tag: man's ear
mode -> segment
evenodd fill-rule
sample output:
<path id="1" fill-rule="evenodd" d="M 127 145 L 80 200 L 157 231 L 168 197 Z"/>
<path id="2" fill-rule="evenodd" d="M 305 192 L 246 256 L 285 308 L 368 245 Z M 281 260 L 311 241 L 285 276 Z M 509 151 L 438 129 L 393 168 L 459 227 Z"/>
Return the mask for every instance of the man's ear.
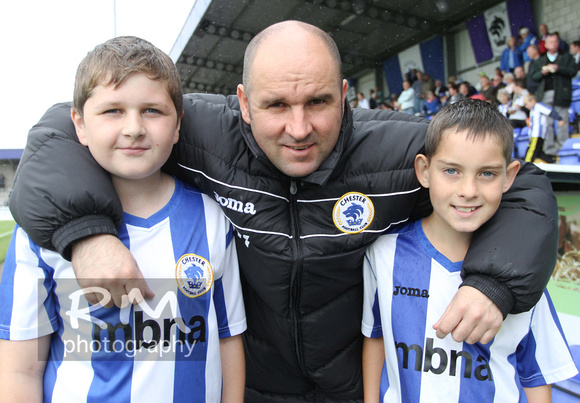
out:
<path id="1" fill-rule="evenodd" d="M 249 105 L 249 101 L 244 88 L 243 84 L 239 84 L 237 88 L 237 94 L 239 102 L 243 120 L 248 124 L 251 124 L 250 112 Z"/>
<path id="2" fill-rule="evenodd" d="M 519 170 L 521 166 L 521 162 L 517 160 L 513 160 L 508 166 L 506 172 L 506 179 L 503 188 L 503 192 L 505 193 L 512 185 Z"/>
<path id="3" fill-rule="evenodd" d="M 75 127 L 77 136 L 79 140 L 80 143 L 85 146 L 89 146 L 86 139 L 85 128 L 83 119 L 81 115 L 77 110 L 76 108 L 72 108 L 71 111 L 71 118 Z"/>
<path id="4" fill-rule="evenodd" d="M 414 165 L 415 169 L 416 176 L 423 187 L 428 188 L 430 187 L 429 180 L 429 174 L 428 170 L 429 166 L 429 162 L 426 156 L 422 154 L 418 154 L 415 159 Z"/>
<path id="5" fill-rule="evenodd" d="M 345 103 L 346 98 L 347 94 L 348 86 L 348 81 L 345 79 L 343 79 L 342 88 L 342 105 L 346 104 Z"/>

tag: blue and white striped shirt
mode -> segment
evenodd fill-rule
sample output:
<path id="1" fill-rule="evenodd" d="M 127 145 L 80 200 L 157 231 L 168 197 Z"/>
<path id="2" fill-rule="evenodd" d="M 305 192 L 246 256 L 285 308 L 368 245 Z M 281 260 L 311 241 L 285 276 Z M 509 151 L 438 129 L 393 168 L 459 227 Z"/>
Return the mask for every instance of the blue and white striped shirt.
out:
<path id="1" fill-rule="evenodd" d="M 381 379 L 381 402 L 500 402 L 513 402 L 526 401 L 522 387 L 530 387 L 549 384 L 572 377 L 577 373 L 553 306 L 546 292 L 536 306 L 529 312 L 508 316 L 493 341 L 486 345 L 455 342 L 449 335 L 444 340 L 438 339 L 432 327 L 440 318 L 456 293 L 461 282 L 460 271 L 462 262 L 451 262 L 434 248 L 426 237 L 419 221 L 404 226 L 399 232 L 382 236 L 367 250 L 364 267 L 365 291 L 362 330 L 365 337 L 383 337 L 386 359 Z"/>
<path id="2" fill-rule="evenodd" d="M 176 189 L 171 199 L 165 207 L 147 219 L 125 214 L 119 232 L 121 240 L 129 247 L 149 285 L 155 293 L 155 298 L 124 309 L 90 306 L 79 289 L 70 263 L 54 252 L 41 248 L 30 240 L 25 232 L 17 226 L 8 252 L 0 285 L 0 339 L 26 340 L 52 334 L 50 354 L 45 373 L 43 398 L 47 402 L 143 402 L 147 401 L 180 402 L 220 402 L 222 384 L 219 339 L 243 333 L 246 325 L 233 232 L 230 223 L 213 200 L 176 180 Z M 104 298 L 103 290 L 96 290 Z"/>

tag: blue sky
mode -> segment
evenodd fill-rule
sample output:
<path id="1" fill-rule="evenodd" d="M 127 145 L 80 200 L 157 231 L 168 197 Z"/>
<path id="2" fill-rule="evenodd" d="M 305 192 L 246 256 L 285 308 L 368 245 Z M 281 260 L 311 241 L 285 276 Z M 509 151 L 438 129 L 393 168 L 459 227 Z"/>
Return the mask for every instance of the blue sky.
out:
<path id="1" fill-rule="evenodd" d="M 2 80 L 0 107 L 3 127 L 0 137 L 0 149 L 24 148 L 28 131 L 39 119 L 48 107 L 58 102 L 69 101 L 72 97 L 74 77 L 79 62 L 94 46 L 115 36 L 134 35 L 148 40 L 166 52 L 170 51 L 195 1 L 194 0 L 13 0 L 4 2 L 0 7 L 0 32 L 4 49 L 0 65 L 0 76 Z"/>

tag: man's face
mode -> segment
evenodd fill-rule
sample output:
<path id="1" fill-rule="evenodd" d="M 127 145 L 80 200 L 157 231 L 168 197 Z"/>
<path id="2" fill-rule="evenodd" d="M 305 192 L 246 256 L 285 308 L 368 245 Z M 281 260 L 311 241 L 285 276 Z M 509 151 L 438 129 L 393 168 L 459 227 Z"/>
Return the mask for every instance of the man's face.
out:
<path id="1" fill-rule="evenodd" d="M 489 78 L 486 76 L 482 76 L 481 78 L 480 76 L 480 81 L 482 88 L 486 88 L 489 87 L 490 83 Z"/>
<path id="2" fill-rule="evenodd" d="M 538 52 L 536 48 L 532 47 L 528 47 L 526 51 L 530 59 L 534 60 L 537 58 L 538 54 Z"/>
<path id="3" fill-rule="evenodd" d="M 559 38 L 555 35 L 551 35 L 546 38 L 545 42 L 545 46 L 548 51 L 548 52 L 553 54 L 557 52 L 558 50 L 559 42 Z"/>
<path id="4" fill-rule="evenodd" d="M 525 73 L 524 69 L 520 66 L 517 66 L 514 70 L 514 74 L 515 78 L 521 78 L 525 77 Z"/>
<path id="5" fill-rule="evenodd" d="M 579 53 L 580 51 L 580 47 L 577 46 L 573 44 L 571 44 L 570 47 L 570 53 L 573 55 L 575 55 Z"/>
<path id="6" fill-rule="evenodd" d="M 250 125 L 257 144 L 276 167 L 285 174 L 291 177 L 303 177 L 315 172 L 333 150 L 339 137 L 347 86 L 346 80 L 341 81 L 338 69 L 326 47 L 320 39 L 301 30 L 270 36 L 260 45 L 253 63 L 247 91 L 242 84 L 237 89 L 244 121 Z"/>

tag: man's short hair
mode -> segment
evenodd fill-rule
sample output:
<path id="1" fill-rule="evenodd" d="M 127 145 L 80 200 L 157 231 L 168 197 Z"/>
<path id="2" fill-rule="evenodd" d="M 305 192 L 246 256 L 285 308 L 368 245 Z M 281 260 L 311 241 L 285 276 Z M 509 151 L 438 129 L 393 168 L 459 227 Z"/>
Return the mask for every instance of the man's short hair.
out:
<path id="1" fill-rule="evenodd" d="M 177 112 L 178 120 L 181 116 L 183 108 L 183 98 L 180 79 L 176 66 L 168 55 L 144 39 L 131 36 L 121 36 L 107 41 L 97 46 L 85 56 L 79 65 L 76 74 L 73 101 L 73 106 L 82 117 L 84 106 L 92 91 L 99 85 L 107 86 L 112 84 L 116 87 L 120 86 L 130 75 L 137 73 L 143 73 L 153 80 L 164 81 L 169 95 L 173 102 Z"/>
<path id="2" fill-rule="evenodd" d="M 513 138 L 513 128 L 505 116 L 500 113 L 497 108 L 490 103 L 482 100 L 467 98 L 443 107 L 432 119 L 427 130 L 425 146 L 425 154 L 429 160 L 436 152 L 444 135 L 454 132 L 464 132 L 468 138 L 474 139 L 490 137 L 496 140 L 501 145 L 506 163 L 510 163 L 514 145 Z"/>

